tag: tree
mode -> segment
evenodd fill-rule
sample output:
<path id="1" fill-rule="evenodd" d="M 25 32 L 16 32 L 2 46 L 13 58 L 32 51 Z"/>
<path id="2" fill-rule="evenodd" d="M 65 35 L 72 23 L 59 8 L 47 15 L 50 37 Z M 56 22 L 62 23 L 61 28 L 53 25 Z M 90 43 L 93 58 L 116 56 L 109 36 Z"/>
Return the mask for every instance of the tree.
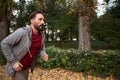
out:
<path id="1" fill-rule="evenodd" d="M 115 4 L 115 5 L 107 9 L 106 13 L 98 19 L 93 22 L 91 26 L 92 30 L 92 33 L 95 38 L 102 41 L 107 43 L 112 49 L 120 49 L 120 45 L 119 47 L 120 43 L 120 34 L 119 36 L 120 32 L 120 23 L 119 25 L 120 21 L 120 8 L 119 4 L 120 6 L 120 2 L 119 0 L 114 2 Z"/>
<path id="2" fill-rule="evenodd" d="M 90 25 L 92 17 L 93 16 L 96 4 L 96 0 L 77 0 L 78 6 L 78 14 L 79 18 L 78 16 L 79 24 L 78 25 L 79 29 L 78 30 L 79 34 L 78 38 L 79 38 L 78 44 L 79 42 L 78 47 L 78 49 L 83 50 L 90 50 L 91 48 L 91 43 L 90 39 L 91 41 L 90 36 L 91 38 L 90 31 Z"/>
<path id="3" fill-rule="evenodd" d="M 40 8 L 38 9 L 41 10 L 43 12 L 45 12 L 46 8 L 45 0 L 40 0 L 41 4 Z"/>
<path id="4" fill-rule="evenodd" d="M 56 37 L 59 37 L 61 41 L 65 41 L 70 39 L 71 41 L 74 36 L 76 37 L 76 35 L 77 31 L 74 30 L 77 30 L 77 17 L 76 13 L 70 13 L 71 4 L 70 6 L 69 2 L 70 1 L 66 2 L 68 0 L 48 0 L 46 1 L 45 10 L 45 17 L 46 17 L 45 19 L 48 24 L 48 30 L 51 31 L 51 34 L 50 34 L 46 36 L 48 40 L 48 37 L 52 39 L 52 41 L 56 41 Z M 60 32 L 57 34 L 58 29 Z"/>
<path id="5" fill-rule="evenodd" d="M 12 11 L 16 13 L 12 15 L 11 26 L 12 27 L 15 29 L 20 28 L 18 27 L 23 27 L 27 25 L 29 25 L 29 21 L 28 18 L 31 12 L 32 12 L 39 9 L 38 6 L 39 8 L 39 3 L 41 3 L 35 0 L 33 1 L 21 0 L 18 2 L 14 3 L 14 6 L 12 10 L 14 10 Z"/>
<path id="6" fill-rule="evenodd" d="M 0 0 L 0 41 L 4 38 L 9 34 L 9 26 L 10 18 L 12 13 L 11 9 L 13 4 L 13 1 L 11 0 Z"/>

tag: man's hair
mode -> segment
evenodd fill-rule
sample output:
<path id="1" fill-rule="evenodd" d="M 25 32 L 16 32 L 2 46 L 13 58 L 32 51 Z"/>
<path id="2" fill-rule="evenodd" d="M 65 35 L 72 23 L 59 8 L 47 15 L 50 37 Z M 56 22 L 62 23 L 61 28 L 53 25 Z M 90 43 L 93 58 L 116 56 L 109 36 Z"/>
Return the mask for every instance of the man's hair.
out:
<path id="1" fill-rule="evenodd" d="M 35 11 L 31 13 L 29 17 L 29 23 L 31 19 L 34 19 L 37 14 L 44 14 L 40 11 Z"/>

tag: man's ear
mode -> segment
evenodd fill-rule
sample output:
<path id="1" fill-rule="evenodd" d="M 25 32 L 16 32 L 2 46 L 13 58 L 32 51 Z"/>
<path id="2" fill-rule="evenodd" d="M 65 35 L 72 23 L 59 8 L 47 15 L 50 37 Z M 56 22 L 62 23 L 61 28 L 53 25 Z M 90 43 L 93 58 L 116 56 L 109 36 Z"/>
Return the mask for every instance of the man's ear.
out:
<path id="1" fill-rule="evenodd" d="M 34 23 L 34 19 L 31 19 L 30 22 L 33 23 Z"/>

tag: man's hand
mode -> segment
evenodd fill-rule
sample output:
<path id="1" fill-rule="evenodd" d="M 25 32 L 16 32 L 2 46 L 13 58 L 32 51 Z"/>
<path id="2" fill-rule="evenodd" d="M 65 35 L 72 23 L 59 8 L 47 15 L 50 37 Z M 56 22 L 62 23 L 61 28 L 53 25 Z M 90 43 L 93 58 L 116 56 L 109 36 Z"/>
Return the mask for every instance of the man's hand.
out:
<path id="1" fill-rule="evenodd" d="M 16 71 L 21 71 L 23 67 L 23 65 L 19 62 L 15 62 L 12 67 L 14 67 L 12 68 Z"/>
<path id="2" fill-rule="evenodd" d="M 48 55 L 47 54 L 43 54 L 42 57 L 42 58 L 44 61 L 48 61 Z"/>

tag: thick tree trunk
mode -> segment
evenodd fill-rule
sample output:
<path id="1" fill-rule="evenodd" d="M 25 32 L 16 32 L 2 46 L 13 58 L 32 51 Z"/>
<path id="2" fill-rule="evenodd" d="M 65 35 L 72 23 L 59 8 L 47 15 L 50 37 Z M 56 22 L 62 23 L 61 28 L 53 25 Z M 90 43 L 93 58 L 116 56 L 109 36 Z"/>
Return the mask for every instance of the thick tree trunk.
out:
<path id="1" fill-rule="evenodd" d="M 45 0 L 40 0 L 42 6 L 40 8 L 41 11 L 44 12 L 45 12 Z"/>
<path id="2" fill-rule="evenodd" d="M 7 36 L 9 31 L 8 32 L 8 28 L 7 17 L 6 16 L 2 16 L 2 18 L 0 20 L 0 41 L 1 41 Z"/>
<path id="3" fill-rule="evenodd" d="M 78 49 L 81 50 L 90 50 L 91 48 L 90 35 L 90 31 L 89 27 L 90 25 L 88 17 L 85 15 L 81 15 L 80 11 L 78 14 L 79 14 L 79 20 L 78 18 L 79 23 L 78 28 L 79 26 L 78 32 L 79 30 L 78 42 L 79 40 L 78 45 Z"/>

